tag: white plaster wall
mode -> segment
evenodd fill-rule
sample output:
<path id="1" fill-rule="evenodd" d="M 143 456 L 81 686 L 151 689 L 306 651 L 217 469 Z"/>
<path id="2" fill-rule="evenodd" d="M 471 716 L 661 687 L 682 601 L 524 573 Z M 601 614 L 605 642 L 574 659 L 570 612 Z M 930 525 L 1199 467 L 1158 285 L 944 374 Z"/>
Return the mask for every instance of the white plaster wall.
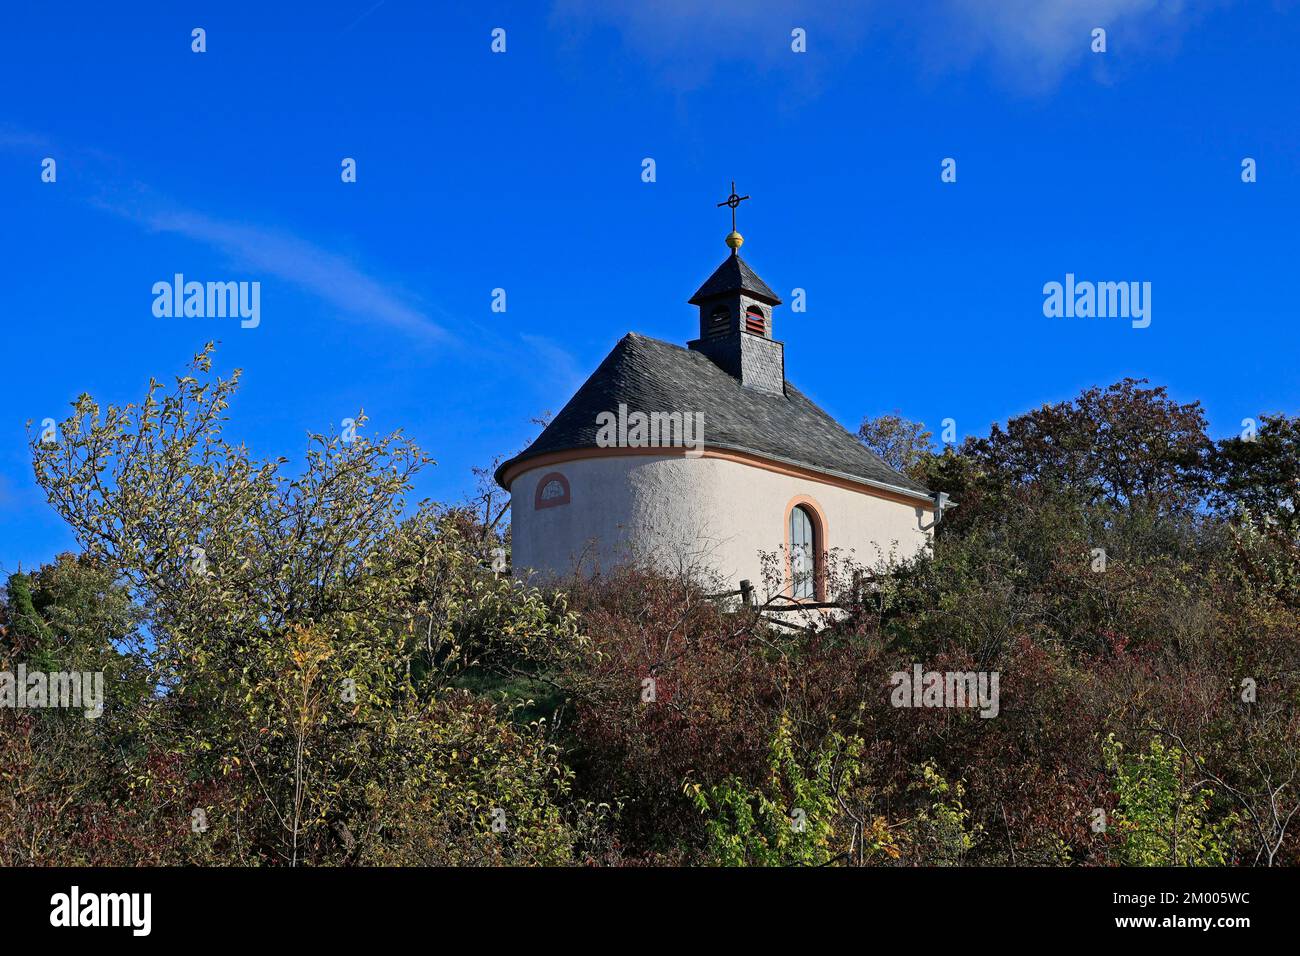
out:
<path id="1" fill-rule="evenodd" d="M 585 573 L 634 561 L 637 557 L 673 571 L 681 564 L 710 566 L 731 588 L 747 577 L 759 590 L 764 586 L 759 551 L 780 551 L 785 545 L 786 507 L 794 496 L 811 496 L 827 519 L 825 548 L 838 549 L 861 564 L 872 564 L 893 550 L 899 559 L 910 557 L 925 546 L 933 532 L 920 529 L 934 519 L 929 509 L 919 518 L 915 507 L 808 479 L 785 475 L 722 458 L 631 455 L 587 458 L 531 469 L 518 475 L 512 483 L 512 562 L 516 575 L 529 578 L 535 572 L 564 575 L 578 567 Z M 535 510 L 534 497 L 539 480 L 554 471 L 568 478 L 571 499 L 569 504 Z"/>

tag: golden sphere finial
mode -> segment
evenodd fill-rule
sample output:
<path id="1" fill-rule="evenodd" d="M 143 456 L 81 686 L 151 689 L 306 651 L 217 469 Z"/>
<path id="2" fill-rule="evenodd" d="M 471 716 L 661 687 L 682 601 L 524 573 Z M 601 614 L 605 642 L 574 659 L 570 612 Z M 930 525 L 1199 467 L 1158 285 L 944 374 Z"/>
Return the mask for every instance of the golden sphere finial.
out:
<path id="1" fill-rule="evenodd" d="M 739 196 L 735 191 L 735 184 L 732 180 L 732 189 L 728 199 L 717 204 L 717 207 L 728 206 L 731 212 L 732 230 L 725 241 L 735 255 L 745 239 L 736 231 L 736 209 L 741 202 L 751 198 L 747 196 Z"/>

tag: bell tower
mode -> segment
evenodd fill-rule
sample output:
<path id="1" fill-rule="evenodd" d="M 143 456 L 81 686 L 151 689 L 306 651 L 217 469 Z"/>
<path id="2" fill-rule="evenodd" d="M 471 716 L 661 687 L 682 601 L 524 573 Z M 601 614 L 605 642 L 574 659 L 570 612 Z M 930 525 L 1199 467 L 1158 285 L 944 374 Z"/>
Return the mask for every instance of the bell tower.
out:
<path id="1" fill-rule="evenodd" d="M 731 207 L 732 230 L 725 240 L 732 252 L 688 301 L 699 308 L 700 332 L 698 339 L 688 342 L 688 347 L 705 355 L 721 368 L 740 380 L 741 385 L 769 394 L 784 395 L 783 344 L 772 339 L 772 311 L 782 301 L 738 254 L 745 239 L 735 230 L 735 211 L 739 203 L 751 197 L 736 195 L 733 181 L 730 198 L 716 205 Z"/>

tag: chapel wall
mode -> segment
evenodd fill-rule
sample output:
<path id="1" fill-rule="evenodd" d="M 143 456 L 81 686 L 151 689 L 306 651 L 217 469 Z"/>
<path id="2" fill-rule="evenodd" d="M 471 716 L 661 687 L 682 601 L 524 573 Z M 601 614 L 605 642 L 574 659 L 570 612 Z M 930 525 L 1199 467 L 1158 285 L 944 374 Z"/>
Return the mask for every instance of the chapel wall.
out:
<path id="1" fill-rule="evenodd" d="M 708 567 L 718 574 L 726 589 L 736 588 L 740 579 L 749 579 L 765 598 L 760 552 L 784 549 L 790 502 L 797 498 L 808 498 L 825 519 L 826 545 L 867 566 L 882 558 L 898 561 L 912 557 L 931 540 L 932 511 L 831 484 L 767 470 L 724 458 L 644 455 L 586 457 L 530 469 L 517 475 L 512 482 L 512 561 L 516 576 L 527 578 L 566 576 L 576 568 L 586 575 L 623 564 L 644 562 L 672 572 L 682 567 Z M 536 507 L 538 486 L 557 473 L 567 483 L 568 501 L 560 505 Z"/>

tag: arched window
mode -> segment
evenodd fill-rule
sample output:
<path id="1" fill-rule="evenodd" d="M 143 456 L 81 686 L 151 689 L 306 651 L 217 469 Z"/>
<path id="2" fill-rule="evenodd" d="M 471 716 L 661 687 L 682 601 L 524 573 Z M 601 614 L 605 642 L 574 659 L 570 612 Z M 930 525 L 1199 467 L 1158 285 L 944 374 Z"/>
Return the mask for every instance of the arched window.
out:
<path id="1" fill-rule="evenodd" d="M 798 505 L 791 509 L 789 533 L 792 598 L 813 600 L 816 596 L 818 571 L 817 567 L 819 544 L 815 530 L 816 526 L 813 516 L 806 506 Z"/>
<path id="2" fill-rule="evenodd" d="M 563 505 L 567 505 L 570 501 L 570 489 L 568 480 L 564 475 L 558 472 L 551 472 L 542 477 L 536 488 L 535 497 L 535 510 Z"/>
<path id="3" fill-rule="evenodd" d="M 710 315 L 708 330 L 708 336 L 714 336 L 723 335 L 728 331 L 730 312 L 726 305 L 717 305 Z"/>
<path id="4" fill-rule="evenodd" d="M 755 305 L 751 305 L 746 308 L 745 326 L 747 331 L 755 334 L 766 335 L 766 327 L 765 316 L 761 308 Z"/>

